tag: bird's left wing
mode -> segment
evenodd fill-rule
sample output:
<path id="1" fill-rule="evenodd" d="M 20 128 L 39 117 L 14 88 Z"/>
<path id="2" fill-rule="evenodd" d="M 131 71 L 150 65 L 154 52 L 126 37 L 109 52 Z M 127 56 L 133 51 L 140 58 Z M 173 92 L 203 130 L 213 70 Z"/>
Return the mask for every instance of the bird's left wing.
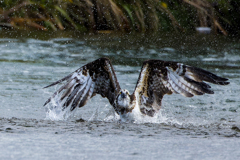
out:
<path id="1" fill-rule="evenodd" d="M 191 97 L 195 95 L 211 94 L 215 93 L 210 89 L 211 87 L 206 83 L 202 81 L 204 81 L 220 85 L 225 85 L 229 84 L 228 79 L 220 77 L 208 71 L 195 67 L 190 66 L 175 62 L 168 61 L 154 60 L 148 60 L 143 63 L 142 69 L 134 92 L 132 95 L 138 102 L 140 104 L 140 108 L 141 112 L 150 116 L 153 116 L 155 112 L 160 109 L 162 99 L 165 94 L 179 93 L 186 97 Z"/>
<path id="2" fill-rule="evenodd" d="M 74 72 L 60 80 L 53 83 L 43 88 L 50 87 L 64 81 L 68 81 L 63 85 L 45 102 L 44 107 L 48 103 L 57 95 L 59 95 L 59 102 L 64 102 L 62 107 L 64 109 L 70 106 L 70 110 L 73 111 L 76 107 L 80 107 L 84 106 L 89 99 L 95 95 L 99 94 L 103 97 L 107 97 L 112 106 L 117 95 L 120 90 L 120 87 L 118 82 L 113 68 L 109 59 L 105 58 L 101 58 L 94 61 L 83 66 Z"/>

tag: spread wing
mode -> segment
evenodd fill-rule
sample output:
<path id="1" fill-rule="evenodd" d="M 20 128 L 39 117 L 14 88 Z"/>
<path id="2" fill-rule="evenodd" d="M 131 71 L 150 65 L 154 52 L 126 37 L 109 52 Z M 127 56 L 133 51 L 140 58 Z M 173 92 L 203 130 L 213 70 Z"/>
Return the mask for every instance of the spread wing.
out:
<path id="1" fill-rule="evenodd" d="M 113 68 L 109 59 L 105 58 L 101 58 L 85 65 L 78 69 L 74 72 L 60 80 L 48 86 L 44 87 L 45 88 L 50 87 L 59 83 L 66 81 L 66 83 L 57 90 L 46 102 L 44 106 L 52 100 L 56 95 L 60 95 L 59 98 L 59 102 L 64 102 L 62 107 L 64 109 L 71 106 L 70 110 L 73 111 L 76 107 L 80 107 L 84 106 L 89 99 L 95 95 L 99 94 L 103 97 L 107 97 L 111 105 L 113 105 L 115 98 L 120 91 L 120 87 L 118 82 Z"/>
<path id="2" fill-rule="evenodd" d="M 148 60 L 143 63 L 142 69 L 134 92 L 132 96 L 134 96 L 139 103 L 141 112 L 150 116 L 153 116 L 155 112 L 159 110 L 161 105 L 161 100 L 165 94 L 170 94 L 174 93 L 181 94 L 186 97 L 191 97 L 195 95 L 211 94 L 215 93 L 210 89 L 211 87 L 206 83 L 202 81 L 204 81 L 220 85 L 225 85 L 229 84 L 228 79 L 220 77 L 208 71 L 198 68 L 182 64 L 181 63 L 157 60 Z"/>

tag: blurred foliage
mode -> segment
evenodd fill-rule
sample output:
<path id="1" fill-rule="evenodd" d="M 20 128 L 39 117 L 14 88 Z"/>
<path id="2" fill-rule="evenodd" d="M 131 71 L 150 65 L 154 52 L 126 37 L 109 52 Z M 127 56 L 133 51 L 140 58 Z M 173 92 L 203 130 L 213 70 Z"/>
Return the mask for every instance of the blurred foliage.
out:
<path id="1" fill-rule="evenodd" d="M 83 32 L 101 32 L 106 33 L 114 31 L 128 32 L 169 31 L 175 30 L 177 32 L 189 32 L 194 31 L 196 27 L 209 27 L 216 33 L 221 33 L 225 35 L 232 34 L 239 35 L 240 27 L 239 19 L 240 15 L 240 2 L 232 0 L 1 0 L 0 7 L 0 26 L 26 30 L 30 29 L 49 30 L 59 30 L 74 29 Z"/>

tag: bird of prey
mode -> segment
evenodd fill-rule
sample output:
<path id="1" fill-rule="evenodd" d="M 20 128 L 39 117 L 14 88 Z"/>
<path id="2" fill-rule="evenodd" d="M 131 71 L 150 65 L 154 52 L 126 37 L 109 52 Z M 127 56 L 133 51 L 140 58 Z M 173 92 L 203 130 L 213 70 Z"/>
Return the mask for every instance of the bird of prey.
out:
<path id="1" fill-rule="evenodd" d="M 58 100 L 62 103 L 62 111 L 69 107 L 70 111 L 72 111 L 77 107 L 83 107 L 87 102 L 91 98 L 97 94 L 107 98 L 117 114 L 121 117 L 126 117 L 130 116 L 134 117 L 135 114 L 145 115 L 153 117 L 159 110 L 161 106 L 161 102 L 164 95 L 175 93 L 180 94 L 186 97 L 192 97 L 195 95 L 211 94 L 215 93 L 211 89 L 210 85 L 205 82 L 221 85 L 225 85 L 229 84 L 228 79 L 223 78 L 203 69 L 182 64 L 177 62 L 157 60 L 148 60 L 144 61 L 142 67 L 134 92 L 131 95 L 127 89 L 121 89 L 112 65 L 108 58 L 100 58 L 83 66 L 67 76 L 43 88 L 51 87 L 66 80 L 66 83 L 59 88 L 45 103 L 44 106 L 50 102 L 55 96 L 59 96 Z"/>

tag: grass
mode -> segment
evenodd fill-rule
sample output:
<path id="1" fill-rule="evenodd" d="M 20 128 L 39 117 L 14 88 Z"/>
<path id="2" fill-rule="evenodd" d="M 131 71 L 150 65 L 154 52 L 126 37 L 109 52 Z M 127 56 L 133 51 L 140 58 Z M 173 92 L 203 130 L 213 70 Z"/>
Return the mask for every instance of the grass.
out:
<path id="1" fill-rule="evenodd" d="M 215 33 L 219 33 L 225 35 L 232 34 L 239 35 L 240 27 L 239 19 L 240 15 L 240 2 L 232 0 L 150 0 L 2 0 L 0 4 L 0 26 L 25 30 L 36 29 L 45 31 L 50 30 L 78 30 L 82 32 L 96 32 L 107 33 L 115 31 L 128 32 L 162 32 L 166 31 L 185 32 L 190 32 L 201 26 L 210 27 Z"/>

